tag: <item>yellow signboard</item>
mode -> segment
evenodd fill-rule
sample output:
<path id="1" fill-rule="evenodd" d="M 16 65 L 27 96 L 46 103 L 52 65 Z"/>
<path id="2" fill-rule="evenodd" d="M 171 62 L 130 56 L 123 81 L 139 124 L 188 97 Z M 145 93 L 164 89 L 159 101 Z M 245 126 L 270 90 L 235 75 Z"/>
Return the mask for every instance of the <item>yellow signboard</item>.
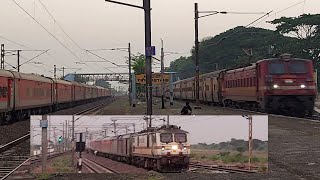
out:
<path id="1" fill-rule="evenodd" d="M 152 84 L 157 85 L 161 85 L 161 74 L 159 73 L 153 73 L 152 76 Z M 139 74 L 141 75 L 136 75 L 136 83 L 139 84 L 146 84 L 146 79 L 145 74 Z M 164 84 L 168 84 L 169 82 L 170 75 L 168 74 L 164 74 L 163 77 Z"/>

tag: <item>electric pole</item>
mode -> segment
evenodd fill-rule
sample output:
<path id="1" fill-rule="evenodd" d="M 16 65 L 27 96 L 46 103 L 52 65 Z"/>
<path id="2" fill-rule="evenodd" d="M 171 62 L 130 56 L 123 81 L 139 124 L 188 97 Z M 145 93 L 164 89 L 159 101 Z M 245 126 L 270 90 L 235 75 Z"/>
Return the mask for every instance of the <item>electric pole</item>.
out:
<path id="1" fill-rule="evenodd" d="M 128 56 L 129 62 L 128 61 L 129 65 L 129 104 L 131 107 L 132 103 L 132 81 L 131 66 L 131 45 L 132 44 L 128 43 L 128 48 L 129 58 Z"/>
<path id="2" fill-rule="evenodd" d="M 20 71 L 20 51 L 22 50 L 17 50 L 17 69 L 19 73 Z"/>
<path id="3" fill-rule="evenodd" d="M 74 127 L 75 119 L 73 114 L 72 116 L 72 167 L 74 167 L 74 163 L 75 153 L 75 146 L 74 139 L 75 141 L 74 133 L 74 129 L 75 125 Z"/>
<path id="4" fill-rule="evenodd" d="M 65 150 L 65 132 L 64 123 L 62 123 L 63 127 L 63 136 L 62 134 L 63 139 L 62 152 L 66 151 Z"/>
<path id="5" fill-rule="evenodd" d="M 249 159 L 248 162 L 249 166 L 249 170 L 251 170 L 251 164 L 252 148 L 252 115 L 250 115 L 248 116 L 249 124 L 249 146 L 248 144 L 249 148 L 248 155 Z"/>
<path id="6" fill-rule="evenodd" d="M 4 69 L 4 57 L 5 55 L 4 44 L 1 44 L 1 69 Z"/>
<path id="7" fill-rule="evenodd" d="M 40 122 L 42 129 L 42 173 L 46 173 L 47 171 L 47 165 L 46 167 L 47 163 L 47 156 L 48 148 L 47 150 L 48 145 L 47 132 L 48 123 L 47 119 L 47 115 L 42 115 L 42 121 L 44 122 L 43 126 Z"/>
<path id="8" fill-rule="evenodd" d="M 114 131 L 115 137 L 117 135 L 116 130 L 116 121 L 118 120 L 111 120 L 113 121 Z"/>
<path id="9" fill-rule="evenodd" d="M 196 76 L 195 81 L 196 99 L 196 106 L 199 106 L 200 103 L 199 98 L 199 79 L 199 48 L 198 31 L 198 24 L 199 14 L 198 7 L 198 3 L 195 3 L 195 64 Z"/>
<path id="10" fill-rule="evenodd" d="M 131 4 L 116 1 L 112 0 L 106 0 L 104 1 L 127 6 L 128 6 L 145 10 L 144 11 L 145 31 L 145 51 L 146 61 L 145 65 L 146 83 L 146 89 L 147 109 L 147 115 L 152 115 L 152 55 L 151 36 L 151 5 L 150 0 L 143 0 L 143 7 Z"/>
<path id="11" fill-rule="evenodd" d="M 152 55 L 148 53 L 147 52 L 146 55 L 146 76 L 147 104 L 147 115 L 152 115 L 152 61 Z M 145 48 L 146 52 L 148 48 L 151 48 L 151 9 L 150 0 L 143 0 L 143 5 L 145 13 Z"/>
<path id="12" fill-rule="evenodd" d="M 161 38 L 161 45 L 162 43 L 161 52 L 161 93 L 162 107 L 160 108 L 165 109 L 164 102 L 164 76 L 163 78 L 164 74 L 164 50 L 163 45 L 163 41 Z"/>
<path id="13" fill-rule="evenodd" d="M 54 79 L 56 79 L 56 65 L 54 65 Z"/>
<path id="14" fill-rule="evenodd" d="M 66 67 L 62 67 L 62 76 L 64 79 L 65 68 Z"/>

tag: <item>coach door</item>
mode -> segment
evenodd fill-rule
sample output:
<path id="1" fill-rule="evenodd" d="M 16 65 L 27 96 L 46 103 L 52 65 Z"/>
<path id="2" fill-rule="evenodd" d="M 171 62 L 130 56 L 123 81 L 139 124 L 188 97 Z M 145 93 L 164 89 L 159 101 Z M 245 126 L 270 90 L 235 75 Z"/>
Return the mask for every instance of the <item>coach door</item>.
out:
<path id="1" fill-rule="evenodd" d="M 11 109 L 12 108 L 14 108 L 14 94 L 15 96 L 14 89 L 14 80 L 12 79 L 8 79 L 8 83 L 7 96 L 8 99 L 7 104 L 8 102 L 7 106 L 8 105 L 7 107 Z"/>

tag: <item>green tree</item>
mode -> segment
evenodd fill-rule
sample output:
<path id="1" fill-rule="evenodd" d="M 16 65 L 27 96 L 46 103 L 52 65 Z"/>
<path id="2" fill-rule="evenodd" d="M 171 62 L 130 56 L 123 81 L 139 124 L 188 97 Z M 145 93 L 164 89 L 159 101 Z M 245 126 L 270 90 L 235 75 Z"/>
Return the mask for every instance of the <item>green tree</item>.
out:
<path id="1" fill-rule="evenodd" d="M 293 48 L 296 50 L 300 57 L 311 59 L 316 63 L 319 59 L 320 51 L 320 14 L 304 14 L 297 17 L 283 17 L 274 20 L 269 23 L 276 25 L 277 30 L 275 31 L 282 35 L 289 36 L 296 38 L 297 42 L 293 45 L 297 47 Z"/>
<path id="2" fill-rule="evenodd" d="M 144 55 L 143 54 L 139 54 L 139 52 L 137 55 L 133 55 L 132 58 L 132 63 L 133 61 L 132 68 L 134 70 L 135 74 L 144 74 L 145 72 L 145 62 L 146 60 Z"/>
<path id="3" fill-rule="evenodd" d="M 215 71 L 217 62 L 220 69 L 226 69 L 244 66 L 264 58 L 269 58 L 276 54 L 289 53 L 295 55 L 298 47 L 294 44 L 298 43 L 298 39 L 293 37 L 288 37 L 274 31 L 266 29 L 250 27 L 250 28 L 240 26 L 233 29 L 228 30 L 214 37 L 211 37 L 201 40 L 199 47 L 199 56 L 200 74 Z M 192 77 L 195 75 L 194 52 L 194 47 L 191 51 L 192 55 L 189 57 L 181 57 L 170 63 L 170 67 L 172 71 L 176 71 L 181 79 Z M 245 52 L 246 49 L 252 49 L 253 55 L 249 57 Z"/>

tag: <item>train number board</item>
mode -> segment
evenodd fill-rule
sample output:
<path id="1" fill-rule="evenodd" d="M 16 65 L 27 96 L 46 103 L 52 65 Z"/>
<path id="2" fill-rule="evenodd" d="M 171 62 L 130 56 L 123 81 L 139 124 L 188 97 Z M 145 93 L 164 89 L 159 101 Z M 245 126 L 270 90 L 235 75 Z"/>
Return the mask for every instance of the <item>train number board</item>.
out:
<path id="1" fill-rule="evenodd" d="M 152 76 L 152 84 L 157 85 L 161 85 L 161 74 L 159 73 L 153 73 Z M 145 74 L 139 74 L 141 75 L 136 75 L 136 83 L 139 84 L 146 84 L 146 79 Z M 168 74 L 164 74 L 163 76 L 164 84 L 168 84 L 169 83 L 170 75 Z"/>

